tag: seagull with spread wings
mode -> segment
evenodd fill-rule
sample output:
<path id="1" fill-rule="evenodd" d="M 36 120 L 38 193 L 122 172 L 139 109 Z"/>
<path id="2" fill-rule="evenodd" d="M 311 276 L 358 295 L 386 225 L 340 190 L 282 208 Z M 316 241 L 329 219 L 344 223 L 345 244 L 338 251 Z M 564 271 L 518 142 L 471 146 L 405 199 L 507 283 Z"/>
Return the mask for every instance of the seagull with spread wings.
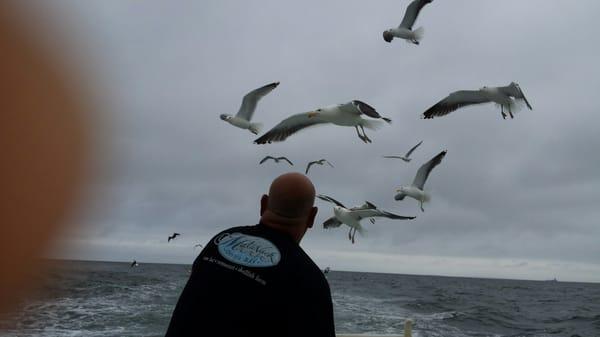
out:
<path id="1" fill-rule="evenodd" d="M 311 166 L 316 164 L 320 165 L 324 165 L 325 163 L 329 165 L 329 166 L 333 168 L 334 167 L 330 162 L 325 159 L 322 159 L 318 160 L 309 162 L 306 169 L 305 174 L 308 174 L 309 170 Z"/>
<path id="2" fill-rule="evenodd" d="M 381 119 L 388 123 L 391 123 L 391 119 L 382 116 L 371 106 L 361 101 L 354 100 L 343 104 L 333 105 L 308 112 L 296 114 L 285 119 L 253 142 L 257 144 L 263 144 L 283 141 L 293 134 L 301 130 L 312 126 L 329 123 L 340 126 L 353 127 L 355 128 L 359 138 L 366 143 L 372 142 L 365 133 L 364 128 L 375 129 L 382 123 L 377 119 Z M 373 119 L 366 119 L 362 116 L 369 117 Z M 362 133 L 359 131 L 359 127 Z"/>
<path id="3" fill-rule="evenodd" d="M 396 28 L 389 29 L 383 32 L 383 37 L 386 42 L 391 43 L 394 37 L 400 38 L 412 43 L 418 45 L 423 36 L 424 30 L 422 27 L 412 30 L 414 24 L 420 12 L 424 6 L 432 2 L 434 0 L 413 0 L 407 8 L 403 19 L 400 25 Z"/>
<path id="4" fill-rule="evenodd" d="M 433 168 L 440 164 L 442 160 L 446 155 L 447 151 L 443 151 L 434 157 L 429 161 L 421 166 L 418 171 L 411 185 L 407 186 L 402 186 L 398 188 L 397 193 L 394 198 L 396 200 L 403 200 L 407 196 L 415 199 L 420 202 L 420 208 L 424 213 L 423 203 L 430 200 L 430 195 L 424 191 L 424 186 L 427 179 Z"/>
<path id="5" fill-rule="evenodd" d="M 334 216 L 326 220 L 323 224 L 324 228 L 336 228 L 344 224 L 350 227 L 348 235 L 353 244 L 355 241 L 355 235 L 357 231 L 362 235 L 366 232 L 360 223 L 361 219 L 370 218 L 371 222 L 374 223 L 374 217 L 383 217 L 398 220 L 405 220 L 414 219 L 414 216 L 402 216 L 398 215 L 378 209 L 375 205 L 367 201 L 362 206 L 350 208 L 346 208 L 343 204 L 329 196 L 319 194 L 315 196 L 322 200 L 335 204 L 333 208 Z"/>
<path id="6" fill-rule="evenodd" d="M 419 143 L 412 148 L 403 156 L 392 155 L 388 156 L 382 156 L 385 158 L 401 159 L 406 162 L 410 162 L 411 160 L 411 158 L 409 158 L 413 151 L 420 146 L 423 142 L 424 141 L 420 141 Z"/>
<path id="7" fill-rule="evenodd" d="M 519 85 L 512 81 L 509 85 L 502 87 L 483 87 L 478 90 L 462 90 L 454 92 L 434 105 L 423 113 L 422 118 L 427 119 L 431 119 L 437 117 L 444 116 L 462 107 L 479 104 L 490 103 L 495 103 L 500 105 L 502 118 L 504 119 L 507 117 L 505 110 L 508 111 L 510 118 L 514 118 L 513 111 L 518 107 L 517 103 L 523 101 L 528 108 L 532 111 L 532 107 L 525 96 Z"/>
<path id="8" fill-rule="evenodd" d="M 170 241 L 175 239 L 178 236 L 180 236 L 180 233 L 174 233 L 170 236 L 168 236 L 168 242 L 170 242 Z"/>
<path id="9" fill-rule="evenodd" d="M 234 116 L 226 114 L 221 114 L 219 118 L 241 129 L 247 129 L 254 134 L 258 134 L 262 126 L 260 123 L 252 123 L 250 122 L 252 118 L 258 102 L 262 98 L 268 94 L 279 85 L 279 82 L 273 82 L 250 92 L 244 96 L 242 103 L 236 115 Z"/>
<path id="10" fill-rule="evenodd" d="M 282 160 L 288 162 L 292 167 L 293 165 L 293 163 L 287 158 L 283 156 L 280 157 L 266 156 L 259 162 L 259 165 L 264 163 L 265 162 L 270 159 L 271 160 L 275 161 L 277 163 Z"/>

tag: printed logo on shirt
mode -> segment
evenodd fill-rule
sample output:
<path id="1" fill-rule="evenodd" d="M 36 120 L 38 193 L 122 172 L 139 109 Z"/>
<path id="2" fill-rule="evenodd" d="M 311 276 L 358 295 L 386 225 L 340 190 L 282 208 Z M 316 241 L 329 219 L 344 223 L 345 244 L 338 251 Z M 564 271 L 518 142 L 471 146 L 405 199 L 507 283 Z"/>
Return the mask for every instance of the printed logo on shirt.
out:
<path id="1" fill-rule="evenodd" d="M 214 243 L 218 246 L 219 253 L 225 258 L 230 261 L 244 266 L 253 267 L 269 267 L 277 265 L 281 259 L 281 255 L 277 247 L 271 242 L 263 238 L 235 232 L 233 233 L 225 233 L 218 236 L 214 239 Z"/>

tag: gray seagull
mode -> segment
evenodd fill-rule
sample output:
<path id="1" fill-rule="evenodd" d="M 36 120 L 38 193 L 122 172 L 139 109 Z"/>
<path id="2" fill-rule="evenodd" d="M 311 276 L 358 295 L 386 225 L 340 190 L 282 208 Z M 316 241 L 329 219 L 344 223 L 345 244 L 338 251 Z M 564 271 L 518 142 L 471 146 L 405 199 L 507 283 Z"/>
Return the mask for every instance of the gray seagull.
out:
<path id="1" fill-rule="evenodd" d="M 322 165 L 323 165 L 326 163 L 331 167 L 333 168 L 334 167 L 330 162 L 325 159 L 322 159 L 318 160 L 309 162 L 306 169 L 305 174 L 308 174 L 310 167 L 315 164 Z"/>
<path id="2" fill-rule="evenodd" d="M 293 134 L 303 129 L 317 125 L 329 123 L 340 126 L 353 127 L 355 128 L 359 138 L 366 143 L 372 142 L 365 134 L 364 128 L 375 129 L 382 123 L 378 119 L 391 123 L 391 119 L 382 116 L 371 106 L 361 101 L 354 100 L 346 103 L 334 105 L 317 109 L 313 111 L 296 114 L 285 119 L 253 142 L 257 144 L 263 144 L 283 141 Z M 373 119 L 366 119 L 362 116 L 369 117 Z M 358 129 L 362 130 L 362 135 Z"/>
<path id="3" fill-rule="evenodd" d="M 389 29 L 383 32 L 383 39 L 388 43 L 392 42 L 394 37 L 400 38 L 417 45 L 419 45 L 424 33 L 424 29 L 421 27 L 414 30 L 412 28 L 420 12 L 424 6 L 432 2 L 434 0 L 413 0 L 407 8 L 403 19 L 400 25 L 396 28 Z"/>
<path id="4" fill-rule="evenodd" d="M 244 96 L 242 103 L 236 115 L 234 116 L 227 114 L 221 114 L 219 118 L 241 129 L 247 129 L 254 134 L 258 134 L 262 126 L 260 123 L 252 123 L 250 122 L 252 118 L 259 100 L 268 94 L 279 85 L 279 82 L 273 82 L 250 92 Z"/>
<path id="5" fill-rule="evenodd" d="M 375 205 L 367 201 L 362 205 L 357 207 L 347 208 L 340 202 L 326 195 L 319 194 L 315 196 L 322 200 L 335 204 L 333 208 L 334 216 L 326 220 L 323 224 L 324 228 L 336 228 L 344 224 L 350 227 L 348 236 L 354 245 L 355 239 L 355 235 L 357 231 L 362 235 L 366 232 L 360 223 L 361 220 L 366 218 L 383 217 L 398 220 L 405 220 L 414 219 L 414 216 L 402 216 L 398 215 L 378 209 Z M 374 223 L 374 219 L 370 219 L 372 223 Z"/>
<path id="6" fill-rule="evenodd" d="M 448 151 L 443 151 L 421 166 L 417 172 L 412 184 L 407 186 L 402 186 L 397 189 L 397 193 L 394 198 L 396 200 L 403 200 L 407 196 L 412 198 L 420 202 L 420 208 L 424 213 L 423 203 L 430 200 L 430 195 L 424 191 L 424 186 L 427 179 L 433 168 L 440 164 Z"/>
<path id="7" fill-rule="evenodd" d="M 421 118 L 429 119 L 446 115 L 460 108 L 467 106 L 492 102 L 500 105 L 502 118 L 506 119 L 507 116 L 504 110 L 508 111 L 510 118 L 514 118 L 513 111 L 518 107 L 516 103 L 522 100 L 531 111 L 532 107 L 520 87 L 517 83 L 512 82 L 508 85 L 503 87 L 483 87 L 478 90 L 463 90 L 454 92 L 424 112 Z"/>
<path id="8" fill-rule="evenodd" d="M 260 164 L 262 164 L 266 161 L 270 159 L 275 161 L 277 164 L 281 160 L 287 161 L 292 167 L 293 165 L 293 163 L 287 158 L 283 156 L 280 157 L 266 156 L 258 163 Z"/>
<path id="9" fill-rule="evenodd" d="M 406 162 L 410 162 L 411 160 L 411 158 L 409 158 L 413 151 L 420 146 L 423 142 L 424 141 L 421 141 L 407 152 L 404 156 L 397 156 L 395 155 L 385 156 L 382 157 L 386 158 L 401 159 Z"/>

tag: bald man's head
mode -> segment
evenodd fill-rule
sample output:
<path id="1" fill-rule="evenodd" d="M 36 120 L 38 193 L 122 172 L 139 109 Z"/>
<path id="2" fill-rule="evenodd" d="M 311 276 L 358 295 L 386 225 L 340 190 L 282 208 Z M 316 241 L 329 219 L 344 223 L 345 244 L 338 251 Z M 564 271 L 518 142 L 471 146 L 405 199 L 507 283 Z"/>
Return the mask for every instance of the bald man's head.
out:
<path id="1" fill-rule="evenodd" d="M 315 194 L 315 188 L 309 179 L 304 175 L 297 173 L 287 173 L 276 178 L 272 183 L 269 190 L 269 195 L 268 209 L 280 216 L 287 218 L 296 218 L 306 216 L 312 207 L 314 202 Z"/>
<path id="2" fill-rule="evenodd" d="M 288 229 L 292 231 L 295 238 L 299 241 L 305 233 L 306 229 L 312 227 L 317 210 L 313 205 L 315 197 L 315 189 L 312 183 L 305 175 L 298 173 L 287 173 L 276 178 L 272 183 L 270 187 L 268 196 L 264 195 L 261 201 L 261 222 L 268 225 L 279 228 Z"/>

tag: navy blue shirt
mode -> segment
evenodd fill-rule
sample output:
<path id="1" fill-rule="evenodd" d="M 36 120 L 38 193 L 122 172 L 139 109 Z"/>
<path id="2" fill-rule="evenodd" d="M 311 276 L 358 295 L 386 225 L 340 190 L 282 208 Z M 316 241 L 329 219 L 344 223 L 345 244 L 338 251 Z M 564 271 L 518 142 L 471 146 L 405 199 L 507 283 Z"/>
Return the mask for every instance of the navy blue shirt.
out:
<path id="1" fill-rule="evenodd" d="M 303 336 L 335 336 L 332 301 L 328 282 L 318 267 L 291 237 L 259 223 L 253 226 L 231 228 L 216 235 L 195 260 L 191 275 L 174 310 L 166 337 L 185 336 Z"/>

